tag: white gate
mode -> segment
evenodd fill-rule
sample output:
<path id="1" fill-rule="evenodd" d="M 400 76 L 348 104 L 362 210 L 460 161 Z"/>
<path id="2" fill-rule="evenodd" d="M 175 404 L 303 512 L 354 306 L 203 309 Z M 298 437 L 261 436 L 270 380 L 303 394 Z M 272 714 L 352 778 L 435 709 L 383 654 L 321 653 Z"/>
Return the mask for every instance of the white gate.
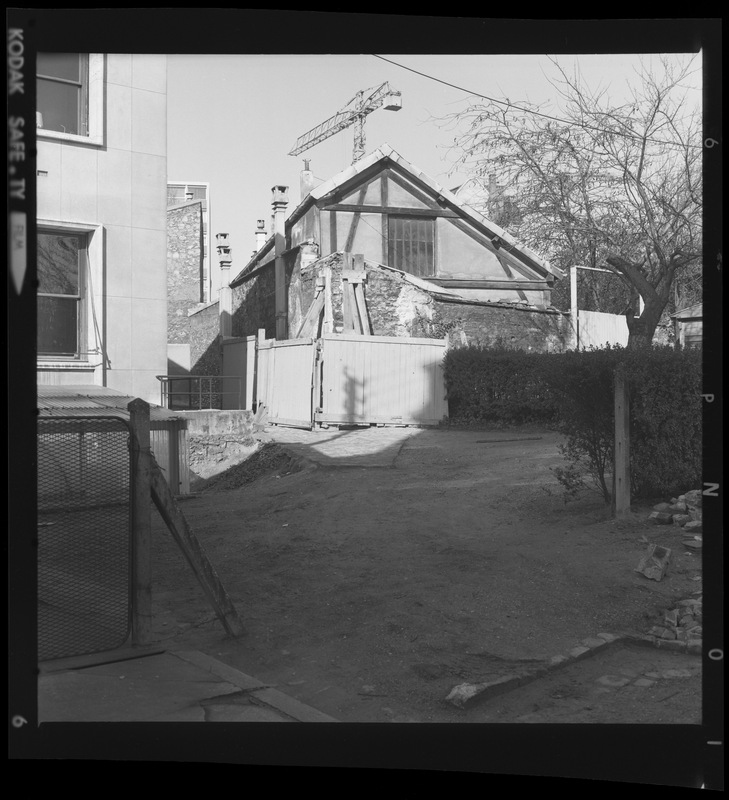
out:
<path id="1" fill-rule="evenodd" d="M 313 423 L 312 414 L 312 393 L 314 377 L 314 361 L 316 350 L 314 340 L 300 339 L 278 341 L 259 339 L 257 352 L 256 407 L 263 405 L 267 412 L 269 422 L 287 426 L 311 428 Z"/>
<path id="2" fill-rule="evenodd" d="M 318 423 L 363 423 L 436 425 L 448 414 L 442 363 L 448 340 L 372 336 L 349 334 L 325 334 L 321 339 L 320 367 L 317 371 L 316 394 L 318 409 L 313 416 Z"/>

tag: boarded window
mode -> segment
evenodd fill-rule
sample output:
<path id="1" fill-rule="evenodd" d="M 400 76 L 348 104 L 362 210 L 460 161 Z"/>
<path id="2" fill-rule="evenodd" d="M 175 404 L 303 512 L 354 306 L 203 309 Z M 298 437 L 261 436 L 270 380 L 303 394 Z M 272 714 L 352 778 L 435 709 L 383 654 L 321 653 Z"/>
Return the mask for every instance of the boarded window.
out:
<path id="1" fill-rule="evenodd" d="M 389 265 L 396 268 L 417 276 L 424 277 L 432 276 L 434 272 L 434 220 L 389 216 Z"/>

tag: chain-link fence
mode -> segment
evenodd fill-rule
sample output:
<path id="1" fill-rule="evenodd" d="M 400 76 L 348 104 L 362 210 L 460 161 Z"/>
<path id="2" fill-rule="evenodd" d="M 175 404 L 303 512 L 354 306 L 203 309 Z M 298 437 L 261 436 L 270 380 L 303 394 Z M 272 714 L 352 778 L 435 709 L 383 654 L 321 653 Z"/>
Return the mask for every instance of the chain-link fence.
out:
<path id="1" fill-rule="evenodd" d="M 130 429 L 127 421 L 116 417 L 88 416 L 90 417 L 39 418 L 38 423 L 38 646 L 40 661 L 107 650 L 122 646 L 129 639 L 131 625 L 132 517 Z"/>

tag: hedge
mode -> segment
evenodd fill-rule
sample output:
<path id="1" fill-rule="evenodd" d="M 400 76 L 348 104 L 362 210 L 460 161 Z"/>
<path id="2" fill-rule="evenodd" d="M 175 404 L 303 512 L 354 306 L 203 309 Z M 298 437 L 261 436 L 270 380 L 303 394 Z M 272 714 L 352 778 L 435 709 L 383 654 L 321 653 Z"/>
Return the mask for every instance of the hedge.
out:
<path id="1" fill-rule="evenodd" d="M 613 382 L 615 369 L 622 368 L 630 386 L 631 436 L 631 483 L 634 498 L 682 493 L 701 484 L 701 351 L 660 346 L 637 350 L 609 347 L 556 354 L 537 354 L 511 350 L 467 347 L 450 350 L 443 361 L 451 422 L 505 426 L 532 423 L 562 432 L 566 436 L 562 451 L 569 465 L 557 474 L 566 489 L 573 492 L 587 477 L 600 488 L 607 503 L 611 498 L 614 422 Z"/>

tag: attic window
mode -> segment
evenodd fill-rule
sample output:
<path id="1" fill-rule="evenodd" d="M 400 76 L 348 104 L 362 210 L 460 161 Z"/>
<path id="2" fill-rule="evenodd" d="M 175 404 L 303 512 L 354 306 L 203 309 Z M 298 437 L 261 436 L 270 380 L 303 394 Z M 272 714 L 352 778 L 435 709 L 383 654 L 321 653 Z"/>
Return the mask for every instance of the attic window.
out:
<path id="1" fill-rule="evenodd" d="M 428 277 L 434 275 L 434 219 L 389 216 L 389 265 L 419 277 Z"/>

